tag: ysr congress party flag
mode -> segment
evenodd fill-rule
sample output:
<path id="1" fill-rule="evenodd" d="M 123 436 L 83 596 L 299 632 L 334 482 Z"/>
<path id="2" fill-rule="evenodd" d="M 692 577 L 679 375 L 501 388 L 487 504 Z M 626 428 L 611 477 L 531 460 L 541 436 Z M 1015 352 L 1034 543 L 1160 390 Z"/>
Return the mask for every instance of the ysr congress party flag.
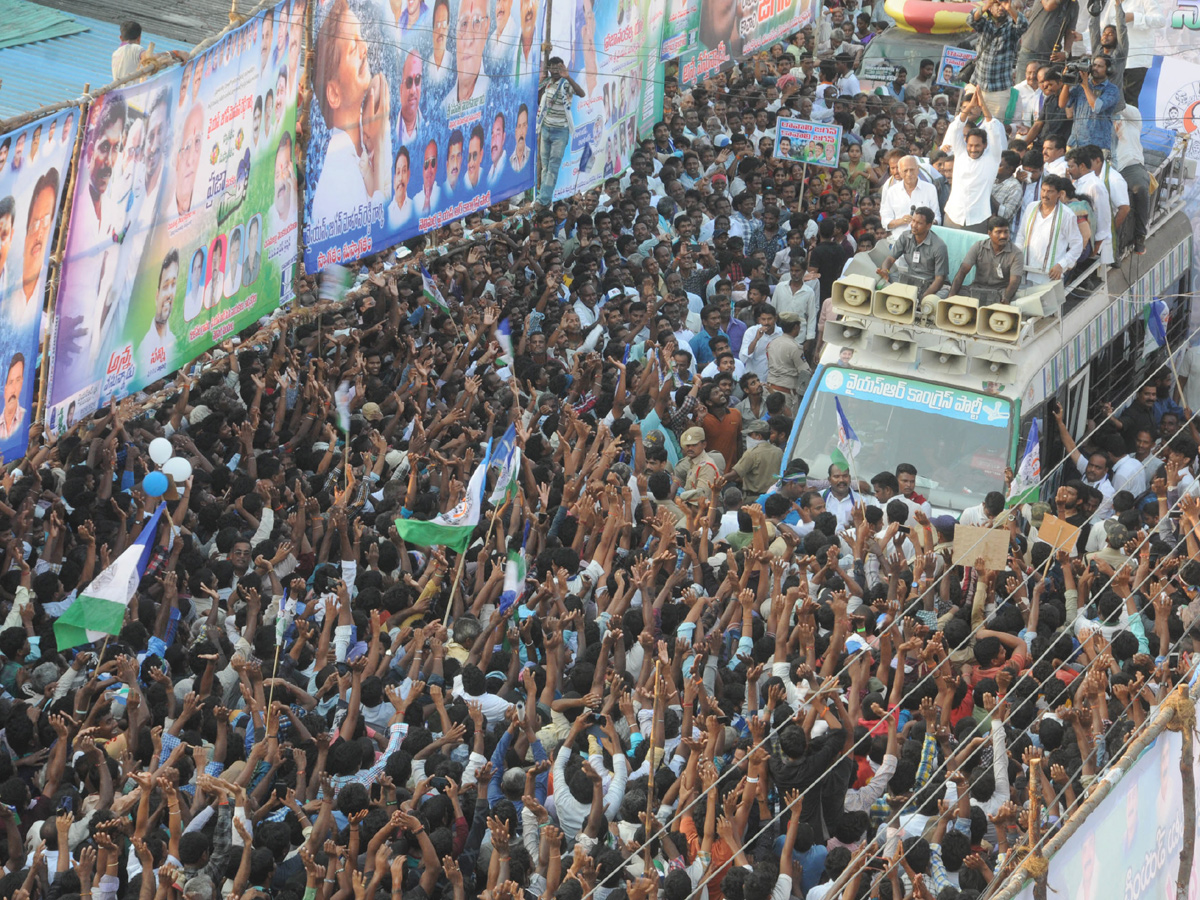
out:
<path id="1" fill-rule="evenodd" d="M 469 544 L 471 535 L 480 518 L 483 491 L 485 486 L 488 459 L 479 464 L 468 483 L 465 496 L 453 509 L 429 520 L 397 519 L 396 525 L 399 535 L 406 543 L 418 546 L 446 546 L 463 553 Z"/>
<path id="2" fill-rule="evenodd" d="M 47 281 L 47 265 L 60 212 L 81 113 L 75 107 L 35 121 L 0 137 L 0 233 L 7 230 L 7 240 L 0 240 L 0 382 L 5 386 L 0 401 L 0 454 L 5 459 L 19 459 L 27 449 L 29 427 L 34 414 L 34 390 Z"/>
<path id="3" fill-rule="evenodd" d="M 346 262 L 420 234 L 532 188 L 535 178 L 537 89 L 541 71 L 541 19 L 537 0 L 451 0 L 447 3 L 381 3 L 374 0 L 323 0 L 316 10 L 311 135 L 306 154 L 305 268 L 311 273 L 333 262 Z"/>
<path id="4" fill-rule="evenodd" d="M 78 170 L 55 315 L 49 383 L 49 424 L 62 431 L 74 420 L 167 375 L 292 297 L 297 245 L 295 99 L 302 79 L 304 0 L 287 0 L 255 16 L 189 63 L 101 97 L 90 107 Z"/>
<path id="5" fill-rule="evenodd" d="M 133 545 L 128 548 L 111 564 L 82 589 L 78 598 L 54 624 L 56 643 L 60 651 L 102 639 L 106 635 L 117 635 L 122 627 L 127 606 L 135 594 L 149 562 L 157 535 L 158 525 L 166 506 L 164 501 L 146 523 Z"/>

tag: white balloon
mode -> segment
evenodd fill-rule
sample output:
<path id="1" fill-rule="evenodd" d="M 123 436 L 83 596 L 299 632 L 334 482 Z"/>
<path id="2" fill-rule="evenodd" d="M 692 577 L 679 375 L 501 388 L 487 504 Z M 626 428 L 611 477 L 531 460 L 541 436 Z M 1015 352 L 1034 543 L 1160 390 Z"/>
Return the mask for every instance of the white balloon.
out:
<path id="1" fill-rule="evenodd" d="M 161 466 L 167 462 L 173 456 L 173 448 L 170 441 L 166 438 L 162 437 L 158 437 L 151 441 L 149 448 L 149 454 L 153 462 L 157 465 Z"/>
<path id="2" fill-rule="evenodd" d="M 180 457 L 172 457 L 161 467 L 164 474 L 172 478 L 177 484 L 185 482 L 191 475 L 193 470 L 192 466 L 187 459 Z"/>

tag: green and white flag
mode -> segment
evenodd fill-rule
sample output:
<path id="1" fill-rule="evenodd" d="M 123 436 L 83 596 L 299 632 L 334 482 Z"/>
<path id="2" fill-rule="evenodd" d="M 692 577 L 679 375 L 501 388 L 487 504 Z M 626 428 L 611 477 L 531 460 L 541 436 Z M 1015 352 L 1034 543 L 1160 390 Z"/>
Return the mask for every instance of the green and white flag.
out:
<path id="1" fill-rule="evenodd" d="M 59 651 L 101 640 L 107 635 L 116 635 L 120 632 L 128 605 L 134 596 L 152 555 L 159 521 L 166 507 L 165 502 L 160 504 L 138 536 L 137 540 L 83 589 L 79 597 L 53 625 Z"/>
<path id="2" fill-rule="evenodd" d="M 523 597 L 525 584 L 526 564 L 523 547 L 519 549 L 512 549 L 508 550 L 504 581 L 499 606 L 499 612 L 503 615 L 507 615 Z"/>
<path id="3" fill-rule="evenodd" d="M 512 498 L 516 494 L 521 466 L 521 449 L 517 443 L 515 425 L 513 423 L 500 440 L 492 457 L 491 465 L 499 470 L 489 501 L 493 506 L 500 506 Z"/>
<path id="4" fill-rule="evenodd" d="M 348 438 L 350 431 L 350 421 L 351 417 L 350 406 L 351 399 L 349 382 L 343 380 L 335 391 L 335 403 L 338 420 L 338 427 Z"/>
<path id="5" fill-rule="evenodd" d="M 421 270 L 423 289 L 423 294 L 428 301 L 436 306 L 449 315 L 451 311 L 444 299 L 436 282 L 428 271 L 422 265 Z"/>
<path id="6" fill-rule="evenodd" d="M 485 457 L 472 475 L 468 483 L 465 497 L 449 512 L 440 514 L 431 520 L 397 519 L 396 525 L 399 535 L 406 543 L 418 546 L 445 546 L 462 553 L 469 544 L 471 535 L 481 516 L 482 496 L 485 484 L 488 461 Z"/>
<path id="7" fill-rule="evenodd" d="M 1035 417 L 1032 421 L 1027 438 L 1024 453 L 1018 465 L 1006 499 L 1006 507 L 1011 508 L 1039 500 L 1041 479 L 1040 460 L 1040 439 L 1039 422 Z"/>

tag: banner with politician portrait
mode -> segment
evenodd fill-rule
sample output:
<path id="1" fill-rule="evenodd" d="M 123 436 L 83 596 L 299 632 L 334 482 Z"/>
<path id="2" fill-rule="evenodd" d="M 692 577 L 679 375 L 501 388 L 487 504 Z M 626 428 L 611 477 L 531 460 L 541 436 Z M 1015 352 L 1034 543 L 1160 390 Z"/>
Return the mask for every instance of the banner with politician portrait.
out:
<path id="1" fill-rule="evenodd" d="M 774 152 L 776 158 L 818 166 L 835 167 L 839 165 L 842 126 L 812 122 L 793 118 L 779 118 L 776 123 L 776 138 Z"/>
<path id="2" fill-rule="evenodd" d="M 34 386 L 43 324 L 48 264 L 80 118 L 80 110 L 72 108 L 35 121 L 15 131 L 0 135 L 0 384 L 4 385 L 0 406 L 0 456 L 9 460 L 21 457 L 26 450 L 29 427 L 35 416 Z"/>
<path id="3" fill-rule="evenodd" d="M 99 97 L 90 107 L 75 186 L 60 288 L 55 305 L 47 425 L 58 431 L 104 404 L 165 377 L 227 337 L 270 312 L 292 297 L 298 239 L 295 173 L 295 100 L 303 73 L 304 0 L 285 0 L 222 37 L 213 47 L 184 66 Z"/>
<path id="4" fill-rule="evenodd" d="M 321 0 L 314 17 L 315 49 L 310 137 L 306 153 L 305 268 L 311 272 L 390 246 L 532 188 L 536 177 L 534 158 L 538 81 L 541 69 L 541 13 L 537 0 Z"/>
<path id="5" fill-rule="evenodd" d="M 813 22 L 817 7 L 817 0 L 699 0 L 700 8 L 695 40 L 681 52 L 679 59 L 679 83 L 681 88 L 689 88 L 744 57 L 748 57 Z"/>
<path id="6" fill-rule="evenodd" d="M 662 64 L 657 55 L 663 26 L 664 0 L 617 0 L 611 4 L 600 0 L 569 0 L 553 7 L 549 30 L 552 57 L 562 58 L 571 79 L 584 91 L 582 96 L 572 95 L 570 138 L 559 169 L 554 194 L 556 200 L 593 189 L 610 176 L 621 176 L 640 140 L 650 136 L 662 115 Z"/>

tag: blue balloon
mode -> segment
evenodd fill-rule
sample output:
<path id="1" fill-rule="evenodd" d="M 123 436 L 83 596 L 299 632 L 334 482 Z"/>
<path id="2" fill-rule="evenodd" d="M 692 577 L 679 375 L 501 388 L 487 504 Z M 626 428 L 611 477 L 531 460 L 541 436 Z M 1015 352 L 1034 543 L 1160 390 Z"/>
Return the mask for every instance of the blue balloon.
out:
<path id="1" fill-rule="evenodd" d="M 155 471 L 146 475 L 142 484 L 143 491 L 150 497 L 158 497 L 164 494 L 168 487 L 168 479 L 163 473 Z"/>

